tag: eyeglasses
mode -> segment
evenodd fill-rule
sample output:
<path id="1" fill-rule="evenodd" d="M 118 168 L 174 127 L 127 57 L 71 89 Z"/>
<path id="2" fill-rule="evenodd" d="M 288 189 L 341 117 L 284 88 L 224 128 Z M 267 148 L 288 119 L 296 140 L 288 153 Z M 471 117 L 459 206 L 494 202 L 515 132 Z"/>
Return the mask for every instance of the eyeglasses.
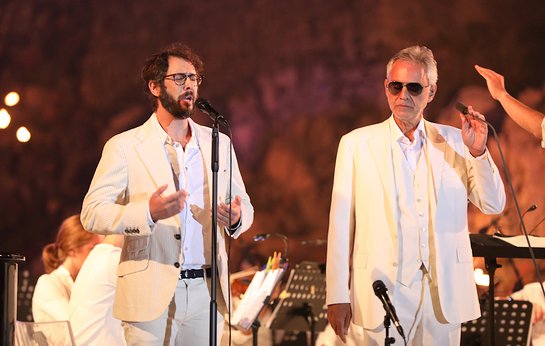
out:
<path id="1" fill-rule="evenodd" d="M 400 94 L 404 86 L 407 90 L 412 96 L 417 96 L 421 94 L 424 88 L 428 87 L 430 85 L 426 86 L 422 86 L 421 84 L 414 82 L 405 83 L 394 81 L 387 83 L 387 88 L 391 94 L 395 96 L 396 95 Z"/>
<path id="2" fill-rule="evenodd" d="M 173 81 L 176 85 L 181 86 L 185 84 L 187 79 L 188 79 L 193 82 L 197 82 L 197 85 L 201 85 L 203 80 L 203 76 L 201 75 L 196 74 L 192 73 L 173 73 L 175 74 L 166 75 L 163 79 L 168 79 Z"/>

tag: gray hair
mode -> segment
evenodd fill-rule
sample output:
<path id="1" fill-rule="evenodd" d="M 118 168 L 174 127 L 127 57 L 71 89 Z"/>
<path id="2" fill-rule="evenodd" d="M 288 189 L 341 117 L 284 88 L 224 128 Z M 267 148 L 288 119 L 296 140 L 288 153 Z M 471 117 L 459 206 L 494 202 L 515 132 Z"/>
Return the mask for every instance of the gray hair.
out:
<path id="1" fill-rule="evenodd" d="M 411 46 L 400 51 L 393 56 L 389 61 L 387 65 L 386 71 L 386 75 L 388 79 L 394 62 L 400 60 L 413 62 L 418 63 L 424 66 L 427 78 L 430 85 L 436 85 L 438 79 L 437 64 L 436 60 L 434 58 L 432 51 L 428 48 L 424 46 Z"/>

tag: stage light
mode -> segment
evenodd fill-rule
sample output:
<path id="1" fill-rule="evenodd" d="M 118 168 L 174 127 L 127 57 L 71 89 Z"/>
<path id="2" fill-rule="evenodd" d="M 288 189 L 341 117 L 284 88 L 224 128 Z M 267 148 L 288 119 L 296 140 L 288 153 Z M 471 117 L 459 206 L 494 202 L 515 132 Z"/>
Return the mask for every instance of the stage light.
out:
<path id="1" fill-rule="evenodd" d="M 477 267 L 474 271 L 474 276 L 476 284 L 480 286 L 489 286 L 490 282 L 490 278 L 488 274 L 484 274 L 484 272 L 482 269 L 478 268 Z"/>
<path id="2" fill-rule="evenodd" d="M 26 127 L 23 126 L 19 128 L 16 133 L 17 138 L 19 141 L 24 143 L 29 141 L 31 137 L 31 133 L 30 132 Z"/>
<path id="3" fill-rule="evenodd" d="M 0 108 L 0 129 L 6 129 L 9 125 L 11 121 L 11 117 L 7 111 L 7 110 L 2 108 L 1 110 Z"/>
<path id="4" fill-rule="evenodd" d="M 13 91 L 7 94 L 4 99 L 4 103 L 8 106 L 10 106 L 10 107 L 15 105 L 20 101 L 20 97 L 18 93 Z"/>

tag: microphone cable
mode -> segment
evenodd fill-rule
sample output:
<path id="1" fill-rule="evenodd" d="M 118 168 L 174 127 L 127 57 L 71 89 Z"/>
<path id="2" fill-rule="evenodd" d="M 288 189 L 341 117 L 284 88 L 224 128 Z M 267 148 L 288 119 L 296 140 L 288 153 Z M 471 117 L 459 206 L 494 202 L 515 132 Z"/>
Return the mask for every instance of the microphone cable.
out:
<path id="1" fill-rule="evenodd" d="M 485 120 L 470 114 L 469 114 L 467 106 L 460 102 L 456 102 L 456 109 L 461 112 L 465 116 L 480 121 L 486 124 L 491 130 L 497 146 L 501 161 L 504 174 L 511 193 L 520 222 L 528 247 L 529 251 L 539 284 L 544 297 L 545 299 L 545 290 L 541 276 L 532 245 L 529 238 L 520 208 L 512 182 L 502 150 L 500 144 L 498 136 L 496 131 L 492 124 Z M 494 285 L 493 282 L 488 284 Z"/>
<path id="2" fill-rule="evenodd" d="M 229 147 L 229 182 L 228 186 L 229 206 L 229 214 L 228 219 L 229 223 L 228 230 L 229 236 L 228 234 L 227 265 L 228 291 L 227 300 L 228 318 L 229 332 L 228 345 L 232 345 L 232 330 L 231 319 L 232 315 L 231 306 L 231 275 L 230 268 L 231 250 L 232 236 L 230 228 L 231 224 L 232 198 L 232 178 L 233 158 L 233 154 L 232 131 L 229 123 L 226 127 L 228 131 Z M 242 211 L 240 216 L 242 219 Z"/>

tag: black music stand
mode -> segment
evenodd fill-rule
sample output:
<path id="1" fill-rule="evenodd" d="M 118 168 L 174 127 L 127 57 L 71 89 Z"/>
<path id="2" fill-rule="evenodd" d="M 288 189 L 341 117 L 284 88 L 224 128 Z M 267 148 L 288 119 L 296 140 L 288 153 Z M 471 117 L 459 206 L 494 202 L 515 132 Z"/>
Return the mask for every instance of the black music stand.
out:
<path id="1" fill-rule="evenodd" d="M 531 334 L 531 324 L 533 304 L 527 301 L 503 300 L 494 300 L 495 312 L 495 324 L 500 326 L 496 332 L 497 346 L 525 346 L 529 345 Z M 480 301 L 483 312 L 481 317 L 477 319 L 463 323 L 461 329 L 461 346 L 478 346 L 490 344 L 488 328 L 490 316 L 485 308 L 484 310 L 485 300 Z"/>
<path id="2" fill-rule="evenodd" d="M 474 257 L 484 257 L 486 268 L 488 272 L 490 280 L 489 289 L 489 293 L 488 310 L 491 316 L 495 316 L 494 291 L 494 274 L 496 269 L 501 267 L 497 262 L 496 258 L 531 258 L 528 247 L 518 247 L 493 236 L 484 234 L 470 234 L 471 245 Z M 497 332 L 495 328 L 495 318 L 488 318 L 489 330 L 489 335 L 490 345 L 494 346 Z M 545 259 L 545 248 L 536 248 L 532 247 L 535 257 L 541 259 Z"/>
<path id="3" fill-rule="evenodd" d="M 295 267 L 290 273 L 286 288 L 267 325 L 268 328 L 289 331 L 311 331 L 311 345 L 315 344 L 317 331 L 323 331 L 327 324 L 327 308 L 325 304 L 326 289 L 325 280 L 325 265 L 314 262 L 302 262 Z"/>

